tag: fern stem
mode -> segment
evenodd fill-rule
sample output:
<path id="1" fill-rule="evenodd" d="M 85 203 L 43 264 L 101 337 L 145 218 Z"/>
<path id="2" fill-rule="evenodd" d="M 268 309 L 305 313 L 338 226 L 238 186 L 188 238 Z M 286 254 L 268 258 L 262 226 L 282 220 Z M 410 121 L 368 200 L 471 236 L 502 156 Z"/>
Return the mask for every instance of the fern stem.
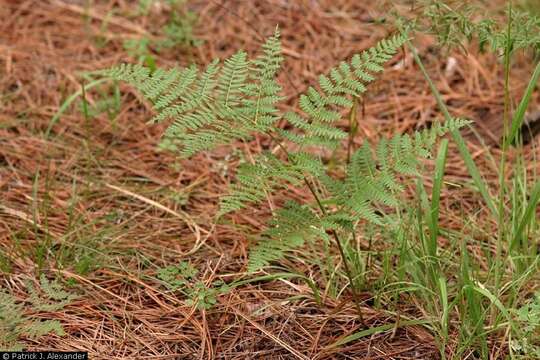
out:
<path id="1" fill-rule="evenodd" d="M 348 165 L 350 162 L 351 154 L 353 146 L 354 139 L 357 132 L 357 127 L 358 125 L 356 115 L 357 117 L 358 98 L 354 97 L 353 101 L 353 105 L 351 108 L 349 115 L 349 129 L 347 149 L 347 157 L 346 161 Z"/>
<path id="2" fill-rule="evenodd" d="M 331 233 L 335 241 L 338 248 L 339 252 L 343 262 L 345 271 L 351 286 L 351 290 L 354 302 L 357 308 L 359 320 L 363 327 L 367 327 L 363 316 L 363 312 L 361 308 L 361 300 L 358 292 L 346 257 L 340 240 L 339 236 L 335 230 L 331 230 Z M 326 211 L 312 184 L 311 184 L 304 175 L 304 181 L 307 186 L 314 197 L 323 215 L 326 215 Z"/>
<path id="3" fill-rule="evenodd" d="M 363 327 L 367 327 L 365 322 L 361 305 L 361 300 L 350 268 L 338 233 L 332 229 L 331 232 L 337 247 L 344 266 L 345 272 L 350 284 L 353 301 L 357 309 L 358 317 L 360 323 Z M 315 199 L 318 206 L 324 216 L 326 216 L 327 212 L 317 192 L 305 175 L 302 176 L 304 182 Z M 269 132 L 267 132 L 271 139 L 283 150 L 289 161 L 291 161 L 289 152 L 279 139 Z"/>

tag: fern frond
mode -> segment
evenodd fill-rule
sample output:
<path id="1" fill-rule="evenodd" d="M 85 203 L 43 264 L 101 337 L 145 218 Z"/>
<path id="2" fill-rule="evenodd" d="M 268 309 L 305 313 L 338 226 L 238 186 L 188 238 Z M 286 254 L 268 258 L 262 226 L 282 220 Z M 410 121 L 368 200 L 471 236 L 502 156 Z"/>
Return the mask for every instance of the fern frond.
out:
<path id="1" fill-rule="evenodd" d="M 278 188 L 282 188 L 288 185 L 297 185 L 302 181 L 303 177 L 302 168 L 294 164 L 284 162 L 273 155 L 268 153 L 264 153 L 257 157 L 254 164 L 246 163 L 241 165 L 238 169 L 236 177 L 236 183 L 231 186 L 229 194 L 221 198 L 219 216 L 245 208 L 249 204 L 254 204 L 259 203 Z M 308 158 L 304 157 L 304 162 L 308 162 Z M 316 166 L 312 161 L 311 166 L 315 168 Z"/>
<path id="2" fill-rule="evenodd" d="M 152 73 L 149 69 L 139 65 L 122 65 L 100 72 L 104 75 L 120 81 L 126 82 L 137 89 L 152 104 L 158 114 L 151 120 L 156 123 L 172 118 L 172 123 L 164 134 L 163 143 L 172 144 L 178 149 L 181 157 L 188 157 L 196 154 L 236 140 L 247 140 L 253 133 L 269 131 L 279 117 L 276 105 L 282 98 L 279 94 L 281 88 L 274 79 L 282 61 L 279 32 L 277 31 L 263 46 L 263 54 L 252 61 L 248 61 L 246 53 L 241 50 L 220 64 L 218 59 L 209 64 L 204 71 L 200 71 L 194 66 L 183 69 L 158 70 Z"/>
<path id="3" fill-rule="evenodd" d="M 295 152 L 289 154 L 289 160 L 295 167 L 299 173 L 302 172 L 306 175 L 310 175 L 316 178 L 323 176 L 326 172 L 324 165 L 319 157 L 309 153 L 305 152 Z"/>
<path id="4" fill-rule="evenodd" d="M 150 69 L 138 64 L 120 64 L 120 65 L 98 72 L 101 75 L 116 80 L 125 82 L 136 88 L 138 90 L 142 92 L 141 84 L 144 83 L 149 82 L 151 72 Z"/>
<path id="5" fill-rule="evenodd" d="M 283 90 L 276 80 L 277 71 L 281 68 L 282 61 L 280 35 L 276 28 L 274 35 L 267 40 L 263 46 L 263 53 L 251 62 L 249 75 L 250 81 L 243 89 L 244 96 L 243 105 L 244 113 L 248 116 L 257 127 L 262 125 L 265 130 L 276 122 L 278 118 L 278 111 L 275 105 L 284 98 L 278 94 Z"/>
<path id="6" fill-rule="evenodd" d="M 303 246 L 306 240 L 311 241 L 328 237 L 321 221 L 315 212 L 307 206 L 303 206 L 293 201 L 288 201 L 284 207 L 277 211 L 273 219 L 269 223 L 269 228 L 262 234 L 262 238 L 252 250 L 250 254 L 248 266 L 248 271 L 253 272 L 269 265 L 272 262 L 284 258 L 286 254 L 291 252 Z"/>
<path id="7" fill-rule="evenodd" d="M 414 139 L 406 134 L 396 134 L 390 140 L 382 139 L 373 151 L 367 142 L 352 155 L 345 179 L 341 182 L 323 177 L 323 183 L 334 198 L 335 203 L 340 206 L 339 212 L 344 212 L 357 219 L 364 219 L 376 224 L 382 224 L 382 217 L 378 215 L 380 206 L 395 206 L 399 203 L 396 195 L 403 191 L 403 176 L 420 176 L 422 161 L 431 155 L 430 150 L 434 145 L 438 138 L 451 131 L 457 130 L 467 125 L 468 121 L 461 119 L 453 119 L 442 124 L 437 122 L 429 129 L 416 132 Z"/>
<path id="8" fill-rule="evenodd" d="M 26 320 L 23 314 L 23 309 L 21 304 L 17 304 L 13 296 L 0 290 L 0 350 L 5 351 L 17 351 L 21 350 L 23 346 L 19 341 L 19 336 L 22 331 L 21 329 L 24 325 Z"/>
<path id="9" fill-rule="evenodd" d="M 247 79 L 247 68 L 246 53 L 239 52 L 225 61 L 223 67 L 218 67 L 218 62 L 214 62 L 208 66 L 205 72 L 199 76 L 198 84 L 195 90 L 185 96 L 185 101 L 168 111 L 164 110 L 160 116 L 164 114 L 173 115 L 175 119 L 165 133 L 165 139 L 174 141 L 180 145 L 180 156 L 189 157 L 199 152 L 212 149 L 219 145 L 228 143 L 236 139 L 245 139 L 249 137 L 253 129 L 247 126 L 248 121 L 239 108 L 242 98 L 241 90 Z"/>
<path id="10" fill-rule="evenodd" d="M 216 77 L 219 70 L 219 61 L 217 58 L 207 66 L 206 70 L 198 75 L 196 83 L 192 88 L 186 89 L 185 93 L 181 95 L 178 102 L 173 105 L 166 108 L 158 113 L 152 120 L 154 122 L 160 122 L 167 119 L 175 119 L 173 125 L 179 129 L 186 125 L 191 128 L 197 128 L 200 126 L 195 126 L 187 121 L 183 121 L 185 117 L 192 112 L 199 113 L 204 112 L 211 100 L 211 94 L 217 83 Z"/>
<path id="11" fill-rule="evenodd" d="M 162 110 L 181 103 L 188 90 L 196 80 L 198 75 L 198 71 L 197 66 L 193 65 L 189 67 L 184 69 L 178 70 L 178 81 L 173 84 L 169 89 L 168 93 L 163 93 L 160 97 L 156 99 L 155 104 L 155 108 L 158 112 Z M 162 118 L 160 117 L 158 118 L 154 118 L 153 122 L 157 122 Z"/>
<path id="12" fill-rule="evenodd" d="M 29 298 L 35 309 L 41 311 L 56 311 L 62 309 L 77 298 L 77 296 L 65 290 L 61 284 L 57 281 L 49 281 L 44 274 L 41 274 L 40 279 L 40 288 L 44 296 L 40 296 L 37 289 L 35 289 L 31 282 L 27 282 L 27 288 L 30 296 Z"/>
<path id="13" fill-rule="evenodd" d="M 366 85 L 375 79 L 374 75 L 383 70 L 383 65 L 395 54 L 405 41 L 405 36 L 397 35 L 392 38 L 380 41 L 376 46 L 354 56 L 349 63 L 344 61 L 329 71 L 329 76 L 320 76 L 319 81 L 320 90 L 310 87 L 304 94 L 300 95 L 299 105 L 304 115 L 293 112 L 288 112 L 283 116 L 293 127 L 301 131 L 304 136 L 300 136 L 296 134 L 287 134 L 287 130 L 281 132 L 289 140 L 296 142 L 300 145 L 315 145 L 333 148 L 338 144 L 339 140 L 346 138 L 347 134 L 332 124 L 341 119 L 341 110 L 350 108 L 353 104 L 349 97 L 357 97 L 366 91 Z"/>
<path id="14" fill-rule="evenodd" d="M 396 207 L 399 202 L 398 196 L 403 189 L 401 176 L 419 176 L 422 160 L 430 156 L 430 151 L 436 140 L 450 131 L 456 130 L 468 124 L 464 119 L 454 119 L 443 124 L 436 123 L 429 129 L 417 132 L 413 139 L 408 135 L 394 135 L 390 140 L 382 139 L 373 151 L 367 142 L 352 155 L 345 179 L 337 180 L 326 174 L 323 164 L 314 156 L 303 152 L 291 153 L 287 165 L 271 155 L 256 161 L 255 165 L 247 164 L 240 167 L 237 178 L 237 182 L 233 187 L 233 193 L 222 199 L 220 215 L 241 209 L 248 203 L 258 203 L 270 193 L 285 183 L 296 184 L 308 174 L 318 179 L 332 197 L 328 200 L 337 207 L 323 216 L 317 214 L 308 206 L 301 206 L 295 203 L 289 203 L 275 214 L 269 228 L 250 254 L 250 271 L 256 270 L 284 257 L 290 252 L 302 247 L 307 239 L 328 239 L 327 230 L 341 231 L 345 229 L 352 231 L 355 222 L 361 219 L 379 225 L 385 224 L 387 219 L 380 207 Z"/>
<path id="15" fill-rule="evenodd" d="M 23 303 L 17 303 L 15 298 L 10 294 L 0 291 L 0 351 L 20 351 L 24 348 L 24 344 L 20 341 L 22 337 L 30 337 L 36 339 L 50 333 L 55 333 L 59 336 L 63 336 L 65 333 L 60 322 L 56 320 L 41 320 L 37 319 L 33 316 L 25 316 L 24 311 Z M 44 290 L 52 298 L 57 299 L 64 298 L 66 294 L 61 291 L 57 295 L 51 292 L 57 288 L 49 282 L 44 282 L 42 279 L 41 283 L 44 284 Z M 52 311 L 34 306 L 34 309 L 40 311 Z M 31 295 L 30 301 L 35 305 Z"/>
<path id="16" fill-rule="evenodd" d="M 46 321 L 35 320 L 28 324 L 25 328 L 24 333 L 25 335 L 35 339 L 51 333 L 54 333 L 59 336 L 64 336 L 65 334 L 64 328 L 58 320 L 44 320 Z"/>
<path id="17" fill-rule="evenodd" d="M 219 81 L 218 86 L 217 99 L 225 108 L 237 106 L 240 99 L 240 95 L 242 91 L 242 88 L 245 84 L 248 72 L 247 54 L 243 51 L 239 51 L 230 58 L 225 60 Z"/>

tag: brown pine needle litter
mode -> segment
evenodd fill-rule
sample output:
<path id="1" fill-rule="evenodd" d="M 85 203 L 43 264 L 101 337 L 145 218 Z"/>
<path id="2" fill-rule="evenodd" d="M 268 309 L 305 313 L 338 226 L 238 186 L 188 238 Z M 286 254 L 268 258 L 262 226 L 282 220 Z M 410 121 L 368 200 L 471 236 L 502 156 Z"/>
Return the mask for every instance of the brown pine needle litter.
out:
<path id="1" fill-rule="evenodd" d="M 10 259 L 0 268 L 2 287 L 22 301 L 28 297 L 24 282 L 40 271 L 72 282 L 79 297 L 62 310 L 39 313 L 39 319 L 59 319 L 67 335 L 25 339 L 31 350 L 88 351 L 91 359 L 434 359 L 441 358 L 432 333 L 423 325 L 408 325 L 406 320 L 421 318 L 423 309 L 413 301 L 398 303 L 400 313 L 394 317 L 372 305 L 374 294 L 363 293 L 366 321 L 371 328 L 390 325 L 387 329 L 339 346 L 335 344 L 361 329 L 357 325 L 354 305 L 345 294 L 338 301 L 323 295 L 321 307 L 315 301 L 311 289 L 303 283 L 285 279 L 247 283 L 217 297 L 217 304 L 204 311 L 188 304 L 180 294 L 168 290 L 157 278 L 157 269 L 187 261 L 197 268 L 203 283 L 243 279 L 250 240 L 238 230 L 248 225 L 263 228 L 271 208 L 258 208 L 236 215 L 228 221 L 213 226 L 218 194 L 222 194 L 238 161 L 226 149 L 181 162 L 156 147 L 164 125 L 147 125 L 152 110 L 130 89 L 122 86 L 121 107 L 112 121 L 105 111 L 86 120 L 78 99 L 52 124 L 50 137 L 42 136 L 66 99 L 81 89 L 82 73 L 137 60 L 127 54 L 122 42 L 144 36 L 159 37 L 158 31 L 167 20 L 164 8 L 152 7 L 148 16 L 134 16 L 139 2 L 123 0 L 0 0 L 0 235 L 0 248 Z M 200 16 L 194 35 L 205 42 L 199 47 L 165 50 L 154 56 L 159 66 L 205 64 L 215 57 L 225 58 L 241 48 L 253 54 L 278 24 L 281 31 L 286 65 L 280 80 L 287 100 L 294 97 L 334 64 L 370 46 L 388 34 L 388 28 L 373 21 L 384 16 L 383 7 L 373 2 L 351 0 L 289 1 L 210 0 L 189 2 L 189 7 Z M 499 61 L 493 54 L 478 52 L 472 45 L 468 52 L 434 53 L 433 40 L 426 37 L 416 44 L 453 115 L 472 118 L 487 148 L 470 133 L 470 149 L 490 184 L 498 181 L 491 162 L 484 156 L 488 146 L 497 158 L 496 144 L 501 130 L 497 122 L 503 110 L 503 85 Z M 365 100 L 355 145 L 362 144 L 362 139 L 420 128 L 439 115 L 434 98 L 408 55 L 400 54 L 391 70 L 385 73 Z M 468 189 L 449 185 L 441 195 L 441 206 L 445 208 L 443 223 L 451 230 L 464 227 L 461 211 L 475 211 L 482 200 Z M 43 242 L 63 249 L 64 260 L 84 249 L 88 269 L 60 268 L 54 260 L 39 264 L 27 253 Z M 445 177 L 449 184 L 469 177 L 456 150 L 451 149 Z M 519 93 L 525 89 L 532 68 L 525 58 L 512 80 L 512 88 Z M 98 91 L 87 89 L 87 101 L 92 108 L 102 100 Z M 247 145 L 253 153 L 259 152 L 265 145 L 258 137 Z M 484 264 L 482 249 L 470 247 L 476 262 Z M 502 339 L 489 339 L 494 356 L 504 356 L 497 350 Z M 529 158 L 539 157 L 534 142 L 525 148 Z M 450 333 L 447 353 L 452 354 L 452 339 L 458 335 Z M 496 224 L 483 224 L 487 234 Z M 309 264 L 297 271 L 310 274 Z M 310 195 L 298 192 L 299 199 Z"/>

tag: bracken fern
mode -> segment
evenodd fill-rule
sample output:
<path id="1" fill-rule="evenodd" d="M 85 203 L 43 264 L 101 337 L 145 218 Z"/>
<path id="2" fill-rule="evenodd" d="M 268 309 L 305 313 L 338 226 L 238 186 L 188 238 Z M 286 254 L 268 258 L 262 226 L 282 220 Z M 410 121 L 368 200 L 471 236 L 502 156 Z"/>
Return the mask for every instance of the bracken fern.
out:
<path id="1" fill-rule="evenodd" d="M 221 63 L 216 59 L 203 70 L 192 67 L 153 71 L 138 65 L 122 65 L 101 72 L 106 76 L 128 83 L 138 89 L 153 106 L 157 114 L 152 121 L 173 120 L 162 139 L 177 149 L 181 157 L 190 157 L 202 151 L 213 150 L 217 145 L 231 144 L 238 140 L 246 141 L 256 134 L 269 136 L 281 152 L 264 152 L 240 166 L 229 193 L 221 198 L 219 217 L 263 201 L 279 189 L 286 189 L 291 186 L 307 186 L 314 197 L 314 202 L 302 204 L 290 201 L 281 209 L 276 210 L 267 230 L 263 232 L 257 245 L 250 252 L 249 270 L 254 271 L 286 256 L 309 241 L 335 239 L 342 254 L 339 235 L 353 233 L 361 220 L 381 225 L 391 225 L 388 209 L 397 206 L 405 176 L 420 176 L 422 160 L 429 157 L 436 140 L 449 131 L 457 130 L 468 123 L 464 120 L 455 119 L 409 135 L 398 134 L 390 139 L 383 139 L 373 148 L 367 141 L 354 153 L 342 176 L 330 173 L 324 161 L 312 148 L 337 149 L 348 134 L 338 126 L 344 110 L 351 108 L 355 99 L 365 92 L 366 88 L 405 42 L 406 36 L 398 35 L 381 41 L 373 47 L 352 57 L 350 61 L 344 61 L 319 78 L 318 87 L 310 87 L 298 98 L 299 111 L 280 112 L 276 106 L 282 99 L 276 77 L 282 62 L 279 31 L 263 44 L 262 54 L 253 60 L 248 60 L 246 52 L 240 51 Z"/>

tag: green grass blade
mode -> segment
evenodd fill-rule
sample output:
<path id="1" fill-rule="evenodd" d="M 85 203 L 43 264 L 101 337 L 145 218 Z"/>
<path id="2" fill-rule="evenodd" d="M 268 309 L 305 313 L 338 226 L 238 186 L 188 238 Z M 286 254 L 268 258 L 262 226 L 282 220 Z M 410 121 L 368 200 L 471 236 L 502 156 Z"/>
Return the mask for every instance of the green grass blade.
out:
<path id="1" fill-rule="evenodd" d="M 464 290 L 469 288 L 489 299 L 492 304 L 496 306 L 512 327 L 514 331 L 517 331 L 514 324 L 512 317 L 509 312 L 499 299 L 488 290 L 485 288 L 477 285 L 473 286 L 469 285 L 465 285 Z"/>
<path id="2" fill-rule="evenodd" d="M 58 122 L 61 116 L 76 99 L 83 94 L 83 88 L 74 93 L 65 100 L 59 108 L 55 115 L 51 119 L 46 130 L 44 135 L 46 140 L 48 139 L 53 126 Z M 96 80 L 85 85 L 85 90 L 87 90 L 111 79 L 107 78 Z"/>
<path id="3" fill-rule="evenodd" d="M 531 78 L 528 84 L 527 88 L 513 117 L 512 118 L 510 133 L 506 140 L 506 145 L 511 144 L 515 139 L 523 123 L 525 117 L 525 113 L 528 106 L 530 102 L 532 94 L 537 84 L 540 77 L 540 62 L 538 62 Z"/>
<path id="4" fill-rule="evenodd" d="M 516 230 L 511 242 L 510 247 L 510 252 L 514 249 L 519 240 L 523 235 L 525 228 L 530 222 L 533 216 L 535 216 L 535 210 L 539 200 L 540 200 L 540 181 L 535 184 L 535 185 L 531 194 L 530 199 L 527 206 L 522 218 Z"/>
<path id="5" fill-rule="evenodd" d="M 422 325 L 431 323 L 431 321 L 424 319 L 414 320 L 399 321 L 395 323 L 382 325 L 357 332 L 343 338 L 328 346 L 327 349 L 335 348 L 364 337 L 370 336 L 376 334 L 396 328 L 407 326 Z"/>
<path id="6" fill-rule="evenodd" d="M 438 281 L 438 285 L 440 294 L 440 299 L 443 312 L 441 318 L 441 325 L 443 332 L 443 336 L 446 343 L 448 341 L 449 319 L 450 309 L 448 301 L 448 292 L 446 279 L 443 277 L 439 277 Z"/>
<path id="7" fill-rule="evenodd" d="M 459 152 L 465 163 L 465 165 L 475 184 L 482 196 L 488 207 L 494 216 L 498 216 L 498 211 L 492 198 L 488 190 L 487 186 L 478 169 L 474 161 L 470 152 L 467 147 L 463 138 L 458 131 L 452 131 L 451 135 L 458 147 Z"/>
<path id="8" fill-rule="evenodd" d="M 432 194 L 430 216 L 430 237 L 429 256 L 436 256 L 437 252 L 437 238 L 439 231 L 438 225 L 440 205 L 440 196 L 442 187 L 445 168 L 448 150 L 448 139 L 443 139 L 440 145 L 436 161 L 435 172 Z"/>
<path id="9" fill-rule="evenodd" d="M 489 192 L 487 186 L 474 162 L 473 158 L 466 145 L 463 138 L 458 130 L 451 131 L 451 136 L 456 143 L 459 151 L 464 161 L 468 171 L 487 205 L 493 214 L 497 217 L 498 211 Z M 433 94 L 440 109 L 444 116 L 446 121 L 448 121 L 452 119 L 447 107 L 442 99 L 442 97 L 426 70 L 415 48 L 409 40 L 405 40 L 407 45 L 411 51 L 415 60 L 428 84 Z"/>

